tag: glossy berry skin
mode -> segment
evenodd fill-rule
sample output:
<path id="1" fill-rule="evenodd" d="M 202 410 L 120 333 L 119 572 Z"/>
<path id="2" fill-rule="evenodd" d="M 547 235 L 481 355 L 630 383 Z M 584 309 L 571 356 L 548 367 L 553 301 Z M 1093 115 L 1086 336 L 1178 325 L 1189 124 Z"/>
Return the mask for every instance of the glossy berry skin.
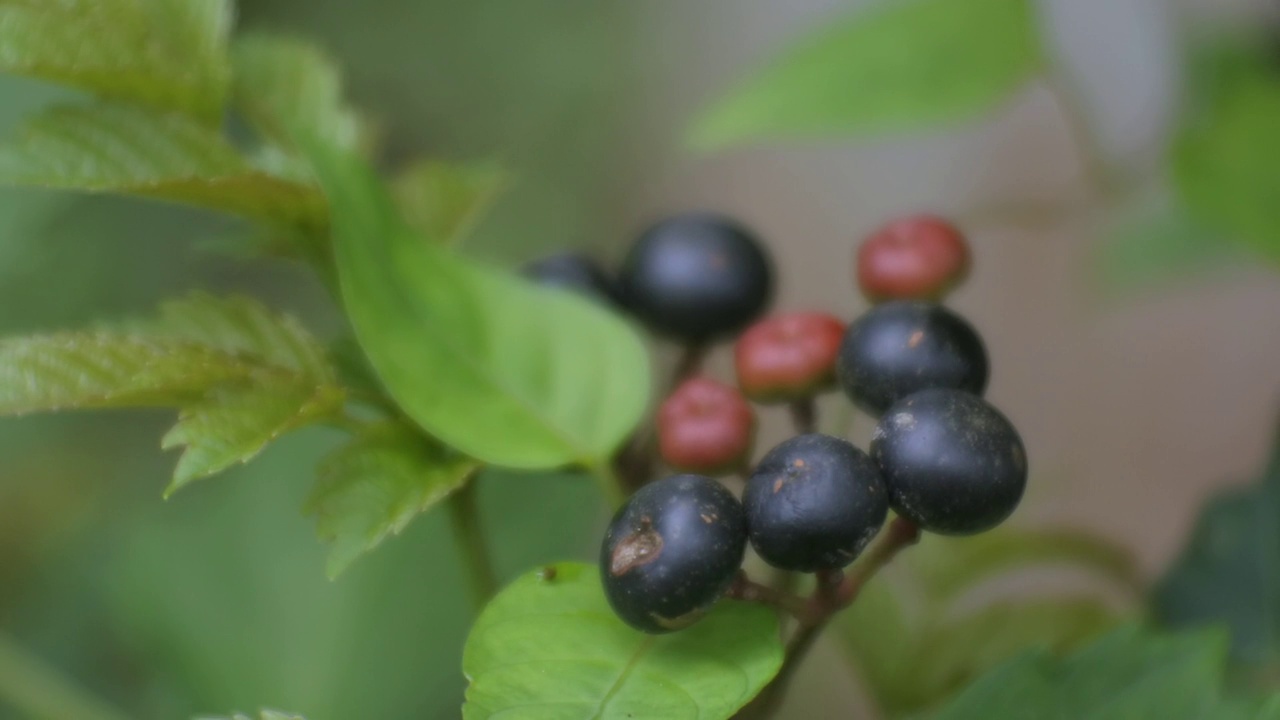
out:
<path id="1" fill-rule="evenodd" d="M 867 455 L 846 441 L 822 434 L 808 434 L 792 438 L 770 451 L 762 460 L 748 482 L 743 499 L 751 544 L 765 561 L 778 568 L 804 572 L 842 568 L 855 560 L 885 522 L 888 509 L 888 494 L 879 470 Z"/>
<path id="2" fill-rule="evenodd" d="M 968 275 L 971 255 L 968 244 L 959 229 L 942 219 L 927 214 L 899 219 L 888 224 L 868 237 L 859 247 L 856 256 L 856 276 L 859 287 L 866 297 L 874 302 L 896 299 L 940 299 Z"/>
<path id="3" fill-rule="evenodd" d="M 635 629 L 655 634 L 680 630 L 696 622 L 729 588 L 742 564 L 746 541 L 746 527 L 740 502 L 726 489 L 711 478 L 695 475 L 674 475 L 641 488 L 615 515 L 606 533 L 600 556 L 601 574 L 606 597 L 617 615 Z"/>
<path id="4" fill-rule="evenodd" d="M 578 292 L 587 297 L 611 305 L 619 305 L 620 295 L 616 283 L 593 258 L 579 252 L 561 252 L 527 263 L 522 269 L 522 274 L 537 283 Z"/>
<path id="5" fill-rule="evenodd" d="M 870 454 L 883 473 L 894 510 L 923 529 L 944 535 L 968 535 L 988 530 L 1006 519 L 1016 508 L 1025 490 L 1028 470 L 1024 444 L 1008 419 L 984 400 L 966 392 L 946 389 L 927 389 L 893 405 L 876 426 Z"/>
<path id="6" fill-rule="evenodd" d="M 624 260 L 619 277 L 623 296 L 628 306 L 656 332 L 692 344 L 700 344 L 740 331 L 763 313 L 772 299 L 774 281 L 772 263 L 758 239 L 746 229 L 727 219 L 713 214 L 686 214 L 667 219 L 651 227 L 639 237 Z"/>
<path id="7" fill-rule="evenodd" d="M 739 386 L 747 397 L 762 403 L 785 402 L 809 397 L 835 385 L 837 359 L 841 342 L 846 326 L 839 318 L 824 313 L 806 312 L 773 315 L 765 318 L 746 330 L 736 343 L 734 350 L 735 368 Z"/>
<path id="8" fill-rule="evenodd" d="M 706 377 L 694 377 L 682 383 L 660 407 L 657 416 L 657 423 L 660 454 L 665 462 L 676 470 L 713 475 L 734 471 L 749 461 L 755 438 L 756 420 L 753 408 L 737 389 Z"/>
<path id="9" fill-rule="evenodd" d="M 972 326 L 960 316 L 937 304 L 926 302 L 896 301 L 876 306 L 850 325 L 843 339 L 838 362 L 838 379 L 845 392 L 857 405 L 873 415 L 879 415 L 895 402 L 920 390 L 935 387 L 959 389 L 980 395 L 986 388 L 989 374 L 988 357 L 983 342 Z"/>

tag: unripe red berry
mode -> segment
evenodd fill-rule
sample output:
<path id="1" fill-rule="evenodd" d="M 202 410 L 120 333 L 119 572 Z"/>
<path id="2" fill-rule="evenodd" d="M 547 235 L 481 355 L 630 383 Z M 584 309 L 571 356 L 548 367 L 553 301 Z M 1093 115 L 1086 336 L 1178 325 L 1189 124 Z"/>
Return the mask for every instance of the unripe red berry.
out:
<path id="1" fill-rule="evenodd" d="M 733 471 L 748 462 L 754 441 L 756 422 L 753 409 L 737 389 L 705 377 L 695 377 L 684 382 L 663 403 L 658 411 L 657 422 L 660 452 L 664 461 L 677 470 L 713 475 Z"/>
<path id="2" fill-rule="evenodd" d="M 801 312 L 770 316 L 752 326 L 740 337 L 735 346 L 735 367 L 739 386 L 748 397 L 761 402 L 783 402 L 805 398 L 833 386 L 836 378 L 836 363 L 846 326 L 841 320 L 828 314 L 815 312 Z"/>
<path id="3" fill-rule="evenodd" d="M 967 241 L 959 229 L 937 216 L 917 215 L 893 221 L 869 236 L 858 249 L 856 260 L 856 278 L 862 293 L 873 302 L 896 299 L 940 299 L 966 277 L 970 264 L 970 253 Z"/>

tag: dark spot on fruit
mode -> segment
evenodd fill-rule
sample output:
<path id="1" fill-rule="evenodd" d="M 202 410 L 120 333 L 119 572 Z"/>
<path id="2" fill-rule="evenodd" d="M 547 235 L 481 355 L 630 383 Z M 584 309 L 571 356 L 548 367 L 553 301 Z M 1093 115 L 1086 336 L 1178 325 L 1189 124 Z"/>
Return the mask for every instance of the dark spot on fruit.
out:
<path id="1" fill-rule="evenodd" d="M 545 582 L 551 582 L 555 580 L 557 576 L 557 569 L 553 566 L 546 566 L 539 574 L 539 579 Z"/>

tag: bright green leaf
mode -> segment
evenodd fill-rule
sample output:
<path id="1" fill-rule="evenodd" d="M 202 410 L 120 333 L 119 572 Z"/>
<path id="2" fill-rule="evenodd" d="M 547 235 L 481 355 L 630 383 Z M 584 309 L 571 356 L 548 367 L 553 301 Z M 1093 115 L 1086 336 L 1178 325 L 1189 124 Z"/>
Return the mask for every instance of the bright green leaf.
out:
<path id="1" fill-rule="evenodd" d="M 234 13 L 231 0 L 0 0 L 0 72 L 19 74 L 70 85 L 104 96 L 190 113 L 210 125 L 219 124 L 230 78 L 226 44 Z"/>
<path id="2" fill-rule="evenodd" d="M 428 510 L 468 481 L 480 465 L 423 438 L 421 434 L 396 421 L 373 426 L 328 457 L 320 466 L 320 479 L 308 503 L 308 510 L 316 515 L 318 535 L 332 543 L 327 569 L 329 576 L 335 578 L 361 555 L 374 549 L 388 537 L 402 532 L 417 515 Z"/>
<path id="3" fill-rule="evenodd" d="M 1065 659 L 1056 659 L 1046 652 L 1028 654 L 1004 665 L 973 684 L 945 709 L 933 716 L 937 720 L 1020 720 L 1026 718 L 1088 718 L 1092 720 L 1130 720 L 1136 718 L 1159 718 L 1163 720 L 1199 720 L 1223 717 L 1217 712 L 1224 707 L 1222 688 L 1225 645 L 1214 632 L 1162 637 L 1131 627 L 1118 630 Z"/>
<path id="4" fill-rule="evenodd" d="M 430 241 L 454 245 L 467 235 L 478 219 L 489 207 L 506 182 L 506 175 L 495 166 L 488 164 L 459 165 L 427 160 L 413 165 L 396 177 L 393 187 L 398 206 L 410 228 Z"/>
<path id="5" fill-rule="evenodd" d="M 914 128 L 972 117 L 992 108 L 1029 82 L 1042 66 L 1042 53 L 1033 3 L 1029 0 L 882 0 L 881 5 L 828 25 L 777 60 L 775 64 L 718 102 L 696 122 L 690 142 L 707 150 L 768 136 L 817 136 Z"/>
<path id="6" fill-rule="evenodd" d="M 13 415 L 69 409 L 176 405 L 199 398 L 213 384 L 246 379 L 255 372 L 254 365 L 210 348 L 183 340 L 170 340 L 102 333 L 62 333 L 51 335 L 0 340 L 0 414 Z"/>
<path id="7" fill-rule="evenodd" d="M 1253 251 L 1275 262 L 1280 262 L 1280 142 L 1276 142 L 1276 128 L 1280 126 L 1280 82 L 1269 79 L 1250 82 L 1237 82 L 1223 89 L 1203 118 L 1187 127 L 1176 141 L 1173 153 L 1174 176 L 1182 201 L 1197 218 L 1218 228 Z"/>
<path id="8" fill-rule="evenodd" d="M 314 44 L 298 39 L 254 33 L 236 40 L 232 52 L 235 71 L 234 98 L 237 105 L 251 123 L 273 141 L 290 147 L 298 137 L 313 137 L 346 150 L 358 150 L 365 139 L 365 130 L 358 115 L 344 100 L 341 73 L 336 63 Z"/>
<path id="9" fill-rule="evenodd" d="M 1280 669 L 1280 435 L 1269 468 L 1255 485 L 1222 493 L 1207 504 L 1185 549 L 1154 591 L 1153 602 L 1157 618 L 1169 626 L 1180 627 L 1219 623 L 1231 629 L 1233 660 L 1264 672 Z"/>
<path id="10" fill-rule="evenodd" d="M 935 601 L 948 601 L 988 579 L 1012 571 L 1050 566 L 1069 566 L 1082 568 L 1109 579 L 1124 587 L 1137 591 L 1142 587 L 1142 578 L 1130 553 L 1124 548 L 1098 536 L 1072 529 L 1030 529 L 1004 526 L 991 532 L 965 538 L 928 537 L 908 556 L 926 593 Z"/>
<path id="11" fill-rule="evenodd" d="M 216 133 L 178 114 L 164 114 L 121 104 L 102 103 L 86 106 L 61 106 L 49 110 L 24 123 L 14 137 L 0 145 L 0 183 L 85 191 L 122 193 L 191 204 L 259 219 L 317 224 L 323 222 L 325 210 L 322 196 L 313 188 L 272 176 L 253 166 Z"/>
<path id="12" fill-rule="evenodd" d="M 372 365 L 404 411 L 435 436 L 468 455 L 492 464 L 527 469 L 549 468 L 574 463 L 602 465 L 638 423 L 648 400 L 649 369 L 646 351 L 637 334 L 620 318 L 582 298 L 533 285 L 516 277 L 470 261 L 410 233 L 396 215 L 390 197 L 369 168 L 354 156 L 318 146 L 312 154 L 318 175 L 328 195 L 344 305 Z"/>
<path id="13" fill-rule="evenodd" d="M 754 697 L 779 670 L 783 653 L 776 614 L 763 606 L 727 601 L 686 631 L 660 636 L 645 635 L 629 628 L 614 616 L 603 595 L 595 566 L 568 562 L 525 575 L 492 600 L 472 629 L 464 652 L 463 669 L 470 682 L 463 711 L 464 720 L 512 717 L 545 720 L 725 720 Z"/>
<path id="14" fill-rule="evenodd" d="M 332 415 L 342 407 L 344 396 L 336 387 L 303 383 L 272 383 L 237 388 L 215 389 L 199 402 L 182 409 L 179 421 L 162 439 L 162 449 L 186 446 L 176 468 L 173 480 L 165 492 L 166 497 L 191 482 L 220 472 L 236 464 L 248 462 L 273 441 L 285 433 Z"/>

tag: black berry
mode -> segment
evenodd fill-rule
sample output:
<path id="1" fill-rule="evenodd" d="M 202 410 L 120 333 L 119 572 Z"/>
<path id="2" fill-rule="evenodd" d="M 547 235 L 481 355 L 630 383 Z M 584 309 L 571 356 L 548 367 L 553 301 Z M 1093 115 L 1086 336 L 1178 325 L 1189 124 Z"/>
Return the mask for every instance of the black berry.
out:
<path id="1" fill-rule="evenodd" d="M 758 240 L 747 230 L 727 219 L 709 214 L 687 214 L 664 220 L 643 233 L 631 249 L 620 272 L 620 286 L 628 306 L 657 332 L 691 343 L 703 342 L 732 334 L 746 327 L 766 310 L 772 297 L 773 273 L 771 262 Z"/>
<path id="2" fill-rule="evenodd" d="M 968 535 L 988 530 L 1006 519 L 1015 509 L 1024 493 L 1027 477 L 1027 462 L 1023 443 L 1009 420 L 989 403 L 969 393 L 947 389 L 929 389 L 913 395 L 893 405 L 880 420 L 875 430 L 870 454 L 883 473 L 894 511 L 928 531 L 949 535 Z"/>
<path id="3" fill-rule="evenodd" d="M 879 470 L 866 454 L 844 440 L 821 434 L 809 434 L 796 437 L 777 446 L 764 457 L 748 482 L 743 501 L 752 545 L 763 560 L 776 567 L 804 572 L 845 567 L 855 559 L 884 523 L 888 509 L 888 495 Z"/>
<path id="4" fill-rule="evenodd" d="M 741 504 L 730 492 L 714 480 L 700 475 L 675 475 L 641 488 L 614 517 L 604 539 L 600 560 L 604 592 L 617 615 L 634 628 L 649 633 L 663 633 L 682 629 L 696 622 L 727 591 L 742 563 L 746 541 L 746 528 Z"/>
<path id="5" fill-rule="evenodd" d="M 610 304 L 618 304 L 620 294 L 614 279 L 609 276 L 593 258 L 579 252 L 561 252 L 528 263 L 522 269 L 522 273 L 535 282 L 578 292 L 590 298 Z"/>
<path id="6" fill-rule="evenodd" d="M 895 402 L 920 390 L 936 387 L 958 389 L 980 395 L 986 388 L 989 370 L 986 350 L 978 334 L 966 320 L 938 304 L 916 301 L 895 301 L 876 306 L 848 327 L 843 339 L 837 366 L 838 379 L 846 394 L 860 407 L 872 414 L 879 415 Z"/>

